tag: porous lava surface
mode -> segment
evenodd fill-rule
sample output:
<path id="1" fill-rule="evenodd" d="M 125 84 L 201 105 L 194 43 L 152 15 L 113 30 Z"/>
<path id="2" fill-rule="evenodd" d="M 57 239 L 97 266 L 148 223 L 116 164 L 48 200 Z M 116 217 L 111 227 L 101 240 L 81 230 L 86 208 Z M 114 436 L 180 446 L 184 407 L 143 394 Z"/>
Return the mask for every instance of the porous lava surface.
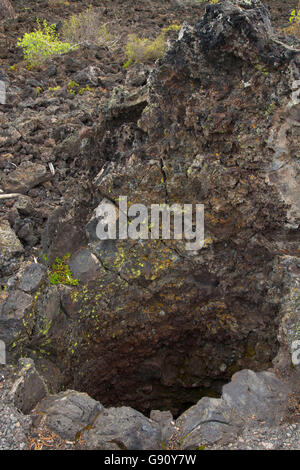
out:
<path id="1" fill-rule="evenodd" d="M 34 293 L 21 288 L 17 277 L 4 300 L 2 323 L 7 330 L 1 336 L 10 344 L 9 357 L 31 356 L 54 392 L 66 387 L 85 392 L 105 405 L 128 405 L 146 413 L 153 409 L 169 409 L 176 415 L 205 395 L 216 396 L 235 371 L 247 368 L 257 371 L 269 368 L 279 349 L 278 330 L 292 284 L 291 277 L 298 277 L 300 198 L 298 167 L 299 151 L 299 42 L 294 38 L 284 42 L 273 30 L 267 8 L 258 0 L 207 4 L 204 16 L 199 16 L 194 24 L 184 23 L 178 38 L 171 40 L 167 53 L 152 66 L 138 66 L 126 72 L 126 79 L 105 88 L 99 81 L 96 94 L 84 101 L 74 101 L 73 134 L 60 134 L 57 126 L 44 153 L 44 163 L 65 155 L 54 183 L 43 182 L 45 192 L 54 187 L 48 208 L 36 208 L 35 223 L 43 230 L 24 244 L 26 250 L 43 262 L 44 253 L 51 264 L 55 257 L 71 253 L 70 266 L 79 281 L 77 286 L 52 286 L 45 276 Z M 200 251 L 188 252 L 183 241 L 167 240 L 98 240 L 95 229 L 97 222 L 95 210 L 104 198 L 116 206 L 120 196 L 128 196 L 128 204 L 205 204 L 205 245 Z M 24 201 L 15 209 L 29 217 L 30 211 Z M 8 171 L 2 178 L 4 186 L 15 181 Z M 15 222 L 13 209 L 8 206 L 3 213 Z M 27 197 L 34 196 L 36 189 L 25 190 Z M 55 108 L 59 98 L 49 98 Z M 88 102 L 97 103 L 90 113 Z M 66 58 L 58 58 L 57 62 L 66 65 Z M 39 130 L 40 122 L 34 122 L 34 129 Z M 22 132 L 31 132 L 27 124 Z"/>

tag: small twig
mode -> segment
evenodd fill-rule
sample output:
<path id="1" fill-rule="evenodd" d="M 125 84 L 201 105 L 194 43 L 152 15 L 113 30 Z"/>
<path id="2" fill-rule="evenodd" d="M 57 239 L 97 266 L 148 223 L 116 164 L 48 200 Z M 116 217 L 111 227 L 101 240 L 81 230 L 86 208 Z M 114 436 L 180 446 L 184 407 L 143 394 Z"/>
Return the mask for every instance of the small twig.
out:
<path id="1" fill-rule="evenodd" d="M 55 175 L 55 170 L 53 165 L 50 161 L 49 165 L 48 163 L 50 171 L 53 176 Z"/>
<path id="2" fill-rule="evenodd" d="M 23 195 L 19 193 L 12 193 L 10 194 L 0 194 L 0 199 L 9 199 L 21 196 Z"/>

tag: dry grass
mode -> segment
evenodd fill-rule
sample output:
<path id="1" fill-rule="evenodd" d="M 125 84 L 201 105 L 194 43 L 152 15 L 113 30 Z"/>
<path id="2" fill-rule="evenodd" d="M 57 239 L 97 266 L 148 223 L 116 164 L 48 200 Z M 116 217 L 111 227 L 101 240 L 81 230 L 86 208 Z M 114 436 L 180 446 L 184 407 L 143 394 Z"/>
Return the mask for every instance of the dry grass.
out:
<path id="1" fill-rule="evenodd" d="M 125 51 L 127 57 L 127 61 L 124 65 L 124 68 L 127 68 L 132 62 L 139 63 L 144 63 L 149 61 L 156 60 L 162 57 L 167 48 L 167 41 L 166 37 L 167 33 L 176 31 L 178 33 L 181 28 L 181 25 L 175 24 L 170 25 L 170 26 L 163 28 L 160 34 L 154 39 L 141 38 L 134 34 L 129 35 Z"/>
<path id="2" fill-rule="evenodd" d="M 111 48 L 115 46 L 117 41 L 114 36 L 110 33 L 106 24 L 102 22 L 99 13 L 90 6 L 88 9 L 83 12 L 78 14 L 74 14 L 68 19 L 63 22 L 62 33 L 64 40 L 71 44 L 76 44 L 89 43 L 97 45 L 104 45 Z"/>

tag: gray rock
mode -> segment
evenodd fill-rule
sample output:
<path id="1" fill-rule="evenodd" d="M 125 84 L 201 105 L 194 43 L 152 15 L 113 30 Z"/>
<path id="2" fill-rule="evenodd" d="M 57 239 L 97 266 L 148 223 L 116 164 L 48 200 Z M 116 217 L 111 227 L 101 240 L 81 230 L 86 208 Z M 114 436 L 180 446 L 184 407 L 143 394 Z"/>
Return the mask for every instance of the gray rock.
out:
<path id="1" fill-rule="evenodd" d="M 3 130 L 1 130 L 0 143 L 0 147 L 10 146 L 16 144 L 21 138 L 21 134 L 17 129 L 12 126 L 10 128 Z M 13 92 L 13 87 L 8 90 L 6 94 L 6 98 L 7 104 L 11 104 Z"/>
<path id="2" fill-rule="evenodd" d="M 13 230 L 12 229 L 8 221 L 6 220 L 0 222 L 0 275 L 9 275 L 13 273 L 19 266 L 19 262 L 20 256 L 24 250 L 23 246 Z"/>
<path id="3" fill-rule="evenodd" d="M 190 408 L 179 417 L 176 424 L 179 428 L 180 443 L 181 449 L 195 449 L 207 444 L 227 444 L 236 438 L 241 431 L 242 427 L 251 427 L 263 423 L 267 425 L 278 425 L 286 412 L 287 402 L 287 388 L 273 373 L 265 371 L 256 373 L 250 370 L 243 370 L 233 375 L 231 382 L 223 387 L 222 397 L 218 399 L 204 397 L 194 406 Z"/>
<path id="4" fill-rule="evenodd" d="M 9 398 L 10 400 L 18 410 L 22 411 L 22 413 L 27 414 L 36 406 L 36 404 L 46 396 L 47 392 L 45 383 L 36 370 L 32 359 L 27 359 L 26 358 L 18 360 L 21 367 L 20 376 L 13 385 L 9 393 Z"/>
<path id="5" fill-rule="evenodd" d="M 147 81 L 148 71 L 146 70 L 144 65 L 139 64 L 127 70 L 126 79 L 126 85 L 131 85 L 137 87 L 145 85 Z"/>
<path id="6" fill-rule="evenodd" d="M 31 308 L 32 304 L 32 297 L 25 293 L 20 290 L 13 290 L 3 302 L 0 306 L 0 320 L 19 320 L 23 318 L 27 311 Z"/>
<path id="7" fill-rule="evenodd" d="M 129 407 L 122 407 L 118 408 L 111 408 L 103 410 L 96 419 L 91 429 L 87 429 L 82 432 L 81 436 L 89 449 L 98 450 L 150 450 L 161 449 L 161 434 L 158 425 L 139 412 Z"/>
<path id="8" fill-rule="evenodd" d="M 94 86 L 98 86 L 99 80 L 98 76 L 102 74 L 100 69 L 96 67 L 92 66 L 89 66 L 84 69 L 74 74 L 72 78 L 74 81 L 80 85 L 87 86 L 85 85 Z"/>
<path id="9" fill-rule="evenodd" d="M 30 417 L 25 417 L 20 413 L 16 409 L 14 406 L 5 404 L 0 401 L 0 450 L 27 450 L 29 446 L 28 445 L 28 438 L 31 421 Z"/>
<path id="10" fill-rule="evenodd" d="M 204 397 L 194 406 L 190 408 L 179 417 L 176 423 L 180 430 L 180 437 L 181 449 L 195 449 L 200 446 L 209 443 L 211 444 L 219 441 L 228 442 L 237 434 L 237 427 L 231 423 L 231 412 L 230 408 L 226 406 L 222 400 L 213 398 Z"/>
<path id="11" fill-rule="evenodd" d="M 15 205 L 14 203 L 14 208 L 17 209 L 18 213 L 25 216 L 29 216 L 33 214 L 34 211 L 31 198 L 27 196 L 23 195 L 20 195 L 16 200 Z"/>
<path id="12" fill-rule="evenodd" d="M 23 163 L 15 170 L 8 175 L 7 176 L 4 181 L 4 190 L 8 192 L 16 192 L 26 194 L 29 190 L 37 185 L 50 179 L 51 174 L 44 165 L 33 163 L 28 161 Z"/>
<path id="13" fill-rule="evenodd" d="M 103 410 L 103 406 L 98 402 L 91 398 L 87 394 L 70 390 L 46 397 L 38 406 L 37 411 L 38 416 L 42 413 L 46 415 L 46 425 L 53 431 L 65 439 L 75 440 L 79 433 L 87 426 L 91 425 L 99 413 Z"/>
<path id="14" fill-rule="evenodd" d="M 45 277 L 47 271 L 46 267 L 38 263 L 31 263 L 25 270 L 23 274 L 18 288 L 24 291 L 30 293 L 34 292 L 38 288 Z"/>
<path id="15" fill-rule="evenodd" d="M 84 282 L 86 282 L 96 277 L 99 270 L 99 266 L 100 264 L 96 256 L 86 249 L 82 249 L 74 255 L 70 260 L 69 265 L 74 278 Z"/>
<path id="16" fill-rule="evenodd" d="M 223 387 L 222 399 L 227 406 L 235 410 L 238 415 L 245 421 L 262 422 L 272 425 L 280 423 L 286 411 L 287 403 L 287 387 L 276 375 L 270 372 L 266 371 L 256 373 L 250 370 L 243 370 L 233 375 L 231 382 Z"/>
<path id="17" fill-rule="evenodd" d="M 21 239 L 19 240 L 24 241 L 29 245 L 33 246 L 38 242 L 38 238 L 34 235 L 34 228 L 33 224 L 31 220 L 25 219 L 23 223 L 21 222 L 14 227 L 16 230 L 17 236 Z"/>
<path id="18" fill-rule="evenodd" d="M 81 224 L 85 216 L 84 211 L 80 208 L 68 206 L 64 207 L 60 207 L 52 212 L 48 219 L 42 234 L 42 247 L 43 253 L 46 253 L 48 257 L 48 261 L 51 265 L 54 262 L 56 257 L 61 257 L 68 253 L 73 253 L 84 245 L 86 241 L 85 231 Z"/>
<path id="19" fill-rule="evenodd" d="M 165 446 L 170 438 L 175 432 L 176 431 L 175 422 L 172 413 L 169 411 L 152 410 L 150 414 L 150 419 L 155 422 L 159 424 L 160 429 L 161 433 L 162 446 Z"/>

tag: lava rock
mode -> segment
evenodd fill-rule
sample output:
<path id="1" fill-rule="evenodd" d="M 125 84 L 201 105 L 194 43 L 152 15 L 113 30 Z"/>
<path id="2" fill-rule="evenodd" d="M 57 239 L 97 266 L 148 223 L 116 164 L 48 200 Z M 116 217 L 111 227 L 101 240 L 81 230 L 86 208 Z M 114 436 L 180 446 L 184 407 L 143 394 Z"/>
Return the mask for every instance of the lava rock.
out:
<path id="1" fill-rule="evenodd" d="M 102 412 L 103 406 L 98 402 L 91 398 L 86 393 L 80 393 L 72 390 L 68 390 L 55 395 L 51 395 L 42 400 L 36 411 L 37 415 L 43 413 L 46 417 L 46 425 L 54 432 L 61 436 L 62 438 L 74 440 L 79 438 L 81 431 L 86 427 L 93 424 L 98 415 Z"/>
<path id="2" fill-rule="evenodd" d="M 98 416 L 94 422 L 92 427 L 83 431 L 81 435 L 82 439 L 86 441 L 88 448 L 94 450 L 157 450 L 161 448 L 161 435 L 159 430 L 159 426 L 155 422 L 150 420 L 139 412 L 129 407 L 114 408 L 104 409 Z"/>
<path id="3" fill-rule="evenodd" d="M 0 401 L 0 450 L 29 450 L 28 440 L 31 423 L 30 417 L 24 417 L 14 406 L 5 404 Z"/>
<path id="4" fill-rule="evenodd" d="M 85 209 L 68 205 L 65 207 L 60 207 L 52 212 L 48 219 L 42 234 L 42 241 L 43 253 L 47 254 L 49 263 L 53 263 L 56 257 L 62 257 L 66 255 L 66 253 L 73 253 L 79 249 L 85 244 L 86 240 L 85 230 L 82 224 L 86 216 Z"/>
<path id="5" fill-rule="evenodd" d="M 77 166 L 83 177 L 71 179 L 65 205 L 50 215 L 42 238 L 42 249 L 52 263 L 55 257 L 85 249 L 94 255 L 100 262 L 98 275 L 62 292 L 62 306 L 56 292 L 50 315 L 47 299 L 50 292 L 45 285 L 35 306 L 35 327 L 29 341 L 25 335 L 24 341 L 28 348 L 40 348 L 61 371 L 67 386 L 71 383 L 84 390 L 107 407 L 116 403 L 137 408 L 146 413 L 160 405 L 178 416 L 186 403 L 196 402 L 205 392 L 219 396 L 223 384 L 229 381 L 234 371 L 245 369 L 261 370 L 268 367 L 278 351 L 277 333 L 280 317 L 288 302 L 282 292 L 291 292 L 285 258 L 298 249 L 295 240 L 300 221 L 298 162 L 295 156 L 299 148 L 298 113 L 294 103 L 298 102 L 299 84 L 296 66 L 297 50 L 276 39 L 271 29 L 268 11 L 259 0 L 236 1 L 208 5 L 204 16 L 192 27 L 183 27 L 179 37 L 155 64 L 144 86 L 135 89 L 119 86 L 104 93 L 99 104 L 99 119 L 92 128 L 76 136 L 65 123 L 56 127 L 54 140 L 63 144 L 57 157 L 61 177 L 69 165 L 73 175 Z M 138 203 L 150 208 L 151 204 L 205 204 L 205 238 L 202 250 L 186 250 L 184 240 L 116 240 L 102 241 L 93 236 L 94 224 L 92 213 L 98 202 L 105 198 L 117 205 L 120 195 L 127 195 L 129 204 Z M 220 436 L 228 426 L 224 420 L 218 431 Z M 75 95 L 74 112 L 80 97 Z M 21 131 L 26 133 L 30 126 L 26 124 Z"/>
<path id="6" fill-rule="evenodd" d="M 93 66 L 89 66 L 84 69 L 80 71 L 75 73 L 72 77 L 73 80 L 80 85 L 85 86 L 89 85 L 94 87 L 98 86 L 99 80 L 98 76 L 102 75 L 102 74 L 101 70 L 97 67 Z"/>
<path id="7" fill-rule="evenodd" d="M 24 195 L 20 195 L 16 200 L 15 205 L 14 203 L 14 208 L 18 210 L 19 214 L 25 216 L 29 216 L 33 214 L 34 210 L 32 202 L 32 199 L 29 197 Z"/>
<path id="8" fill-rule="evenodd" d="M 224 386 L 221 398 L 217 399 L 204 397 L 194 406 L 190 408 L 177 419 L 176 424 L 179 429 L 179 437 L 182 449 L 187 450 L 195 449 L 208 444 L 227 444 L 235 439 L 240 433 L 242 428 L 258 426 L 262 422 L 269 426 L 279 425 L 287 411 L 287 398 L 288 392 L 287 387 L 274 373 L 266 371 L 256 373 L 250 370 L 242 370 L 233 375 L 232 380 Z"/>
<path id="9" fill-rule="evenodd" d="M 23 318 L 26 312 L 31 308 L 32 304 L 32 297 L 25 293 L 20 290 L 15 289 L 10 292 L 8 296 L 0 305 L 0 320 L 7 319 L 14 319 L 18 320 Z"/>
<path id="10" fill-rule="evenodd" d="M 162 448 L 166 448 L 167 444 L 172 436 L 176 431 L 175 421 L 171 412 L 169 411 L 152 410 L 150 414 L 150 419 L 155 422 L 159 424 L 160 428 L 162 444 Z"/>
<path id="11" fill-rule="evenodd" d="M 273 373 L 266 371 L 256 373 L 250 370 L 243 370 L 233 375 L 231 381 L 223 387 L 222 398 L 225 404 L 236 412 L 244 421 L 263 422 L 271 426 L 280 423 L 286 413 L 287 407 L 287 399 L 288 393 L 287 386 Z"/>
<path id="12" fill-rule="evenodd" d="M 21 280 L 19 284 L 19 289 L 20 289 L 28 293 L 32 293 L 37 290 L 46 275 L 47 269 L 46 267 L 38 263 L 31 263 L 24 271 L 22 275 Z"/>
<path id="13" fill-rule="evenodd" d="M 228 442 L 236 436 L 239 428 L 236 423 L 232 423 L 231 416 L 231 409 L 225 405 L 223 401 L 219 399 L 204 397 L 198 403 L 187 410 L 177 419 L 176 424 L 179 429 L 179 437 L 181 445 L 181 449 L 186 450 L 196 449 L 204 445 L 222 441 L 222 443 Z"/>
<path id="14" fill-rule="evenodd" d="M 22 244 L 10 226 L 9 222 L 6 220 L 2 220 L 4 221 L 0 221 L 0 274 L 4 275 L 8 275 L 13 273 L 19 266 L 20 256 L 25 251 Z"/>
<path id="15" fill-rule="evenodd" d="M 29 414 L 32 409 L 47 395 L 47 389 L 44 381 L 36 370 L 32 359 L 24 358 L 19 360 L 20 370 L 20 376 L 13 385 L 9 393 L 9 399 L 14 405 L 14 406 L 24 414 Z"/>
<path id="16" fill-rule="evenodd" d="M 73 255 L 70 259 L 69 264 L 70 269 L 74 278 L 79 280 L 83 282 L 86 282 L 96 277 L 99 271 L 99 267 L 100 265 L 99 261 L 96 256 L 86 249 L 83 249 Z"/>
<path id="17" fill-rule="evenodd" d="M 37 164 L 30 162 L 23 162 L 17 169 L 12 172 L 5 178 L 3 186 L 5 191 L 10 192 L 15 192 L 25 194 L 32 188 L 45 181 L 50 180 L 51 174 L 44 165 Z"/>

